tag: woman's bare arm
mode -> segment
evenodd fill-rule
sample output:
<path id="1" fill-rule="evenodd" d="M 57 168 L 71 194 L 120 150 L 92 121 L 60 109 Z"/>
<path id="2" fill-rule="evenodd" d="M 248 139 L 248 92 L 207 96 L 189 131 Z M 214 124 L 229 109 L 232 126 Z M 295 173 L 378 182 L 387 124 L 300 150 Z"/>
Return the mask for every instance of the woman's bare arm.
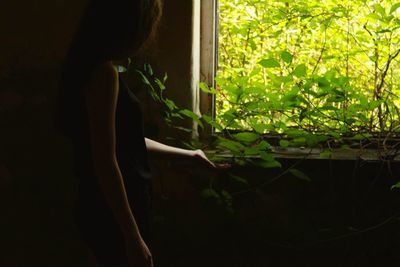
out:
<path id="1" fill-rule="evenodd" d="M 117 70 L 111 62 L 106 62 L 97 68 L 94 72 L 86 92 L 86 101 L 88 113 L 92 161 L 94 173 L 98 177 L 100 185 L 107 201 L 114 214 L 116 219 L 120 226 L 125 238 L 129 267 L 134 266 L 152 267 L 152 256 L 150 251 L 141 236 L 133 214 L 130 208 L 121 172 L 117 161 L 116 152 L 116 144 L 115 117 L 119 86 Z"/>
<path id="2" fill-rule="evenodd" d="M 107 62 L 98 67 L 94 72 L 91 80 L 85 93 L 88 115 L 90 135 L 92 161 L 94 173 L 98 178 L 106 199 L 123 231 L 125 235 L 139 240 L 141 237 L 135 219 L 128 203 L 127 195 L 124 186 L 122 175 L 119 168 L 116 157 L 116 146 L 115 117 L 118 94 L 118 74 L 111 62 Z"/>
<path id="3" fill-rule="evenodd" d="M 154 140 L 147 138 L 145 138 L 146 143 L 147 151 L 151 154 L 167 158 L 173 157 L 176 158 L 189 158 L 195 155 L 195 150 L 188 150 L 175 147 L 163 144 Z"/>
<path id="4" fill-rule="evenodd" d="M 195 150 L 189 150 L 166 145 L 148 138 L 145 138 L 147 150 L 149 154 L 156 155 L 163 158 L 168 159 L 173 159 L 177 160 L 182 159 L 193 160 L 197 163 L 207 168 L 216 169 L 226 169 L 231 166 L 228 164 L 216 164 L 210 161 L 202 150 L 199 149 Z"/>

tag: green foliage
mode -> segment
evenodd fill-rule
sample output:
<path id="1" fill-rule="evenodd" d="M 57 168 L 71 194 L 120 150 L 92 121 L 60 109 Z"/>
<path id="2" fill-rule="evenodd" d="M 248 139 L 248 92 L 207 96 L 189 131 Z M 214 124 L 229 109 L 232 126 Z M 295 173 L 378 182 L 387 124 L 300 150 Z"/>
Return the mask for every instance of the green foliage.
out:
<path id="1" fill-rule="evenodd" d="M 216 117 L 196 114 L 189 110 L 180 108 L 171 100 L 163 96 L 167 76 L 162 79 L 156 79 L 150 66 L 145 66 L 143 71 L 139 71 L 144 84 L 148 86 L 154 100 L 164 105 L 166 122 L 172 127 L 189 132 L 193 130 L 176 126 L 175 120 L 186 118 L 196 121 L 201 129 L 206 124 L 212 126 L 218 133 L 214 142 L 205 146 L 221 151 L 228 151 L 234 164 L 241 165 L 251 164 L 264 168 L 282 168 L 281 163 L 274 158 L 272 147 L 264 136 L 274 136 L 278 139 L 274 145 L 284 149 L 290 147 L 322 147 L 321 158 L 332 158 L 332 146 L 345 149 L 364 146 L 365 142 L 378 141 L 377 147 L 386 149 L 386 141 L 399 135 L 400 127 L 400 82 L 398 57 L 400 53 L 400 3 L 386 0 L 378 1 L 355 0 L 351 1 L 312 1 L 220 0 L 219 51 L 219 65 L 215 89 L 200 82 L 199 87 L 204 93 L 216 95 Z M 203 192 L 204 196 L 229 202 L 228 195 L 211 190 Z M 298 169 L 281 170 L 303 181 L 311 181 L 309 177 Z M 246 185 L 245 179 L 230 174 L 233 181 Z M 185 144 L 192 148 L 198 145 L 190 142 Z"/>
<path id="2" fill-rule="evenodd" d="M 314 146 L 331 139 L 338 143 L 344 143 L 343 137 L 353 137 L 352 141 L 369 140 L 372 136 L 383 135 L 388 138 L 398 135 L 400 127 L 399 118 L 400 114 L 399 105 L 400 84 L 398 56 L 400 52 L 400 2 L 388 1 L 339 1 L 335 0 L 319 1 L 220 0 L 219 65 L 217 78 L 216 109 L 217 116 L 214 123 L 221 126 L 216 129 L 222 132 L 231 131 L 252 131 L 258 134 L 277 134 L 286 139 L 279 142 L 281 147 L 296 146 Z M 301 129 L 296 136 L 290 136 L 289 131 L 293 129 Z M 324 152 L 322 156 L 327 157 L 329 152 Z"/>
<path id="3" fill-rule="evenodd" d="M 262 134 L 256 132 L 246 131 L 243 131 L 230 134 L 228 131 L 226 136 L 222 134 L 217 135 L 214 141 L 210 143 L 204 144 L 195 140 L 188 142 L 184 142 L 183 145 L 191 149 L 208 147 L 208 149 L 212 149 L 219 153 L 229 152 L 230 159 L 234 164 L 241 165 L 251 164 L 263 168 L 282 168 L 281 163 L 275 159 L 272 153 L 272 147 L 264 138 Z M 164 108 L 165 121 L 170 127 L 190 133 L 192 129 L 185 128 L 178 126 L 177 120 L 188 118 L 196 122 L 202 129 L 206 123 L 218 130 L 223 131 L 223 126 L 217 122 L 214 118 L 206 115 L 201 116 L 187 109 L 182 109 L 177 106 L 173 100 L 166 98 L 163 94 L 166 88 L 165 82 L 168 79 L 166 74 L 162 80 L 154 76 L 154 74 L 150 66 L 146 64 L 142 70 L 136 70 L 142 80 L 143 84 L 149 88 L 149 92 L 153 100 L 161 104 Z M 293 144 L 302 138 L 300 131 L 293 130 L 288 132 L 291 137 L 300 137 L 294 140 Z M 215 93 L 215 89 L 209 87 L 203 83 L 200 83 L 200 88 L 207 93 Z M 231 179 L 244 185 L 247 181 L 233 174 L 230 174 Z M 288 146 L 290 141 L 284 140 L 280 140 L 281 146 Z M 208 197 L 214 197 L 213 191 L 205 191 Z M 212 160 L 221 160 L 215 155 L 209 155 Z M 289 60 L 286 54 L 286 59 Z M 297 175 L 295 176 L 301 178 Z"/>

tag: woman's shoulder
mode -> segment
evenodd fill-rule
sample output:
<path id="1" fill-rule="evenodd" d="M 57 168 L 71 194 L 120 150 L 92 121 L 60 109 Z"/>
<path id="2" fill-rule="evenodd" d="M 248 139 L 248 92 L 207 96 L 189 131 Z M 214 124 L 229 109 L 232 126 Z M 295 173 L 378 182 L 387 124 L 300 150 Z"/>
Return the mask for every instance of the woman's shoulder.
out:
<path id="1" fill-rule="evenodd" d="M 110 92 L 111 91 L 115 91 L 118 87 L 118 72 L 116 68 L 111 61 L 101 63 L 94 68 L 90 78 L 87 90 L 87 93 L 92 94 L 92 93 L 98 95 L 104 93 Z"/>
<path id="2" fill-rule="evenodd" d="M 112 61 L 106 61 L 99 64 L 98 65 L 95 69 L 95 71 L 105 74 L 107 73 L 110 74 L 117 75 L 118 73 L 116 66 L 114 65 Z"/>
<path id="3" fill-rule="evenodd" d="M 118 78 L 118 73 L 117 69 L 111 61 L 107 61 L 102 63 L 101 63 L 97 66 L 94 69 L 92 75 L 92 80 L 102 81 L 106 81 L 115 80 Z"/>

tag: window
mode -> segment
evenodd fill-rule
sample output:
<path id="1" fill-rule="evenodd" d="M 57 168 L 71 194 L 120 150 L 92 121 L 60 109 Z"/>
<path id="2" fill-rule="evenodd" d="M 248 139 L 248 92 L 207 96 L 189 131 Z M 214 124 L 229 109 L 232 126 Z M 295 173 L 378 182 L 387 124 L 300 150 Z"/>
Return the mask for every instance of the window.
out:
<path id="1" fill-rule="evenodd" d="M 213 46 L 218 52 L 218 68 L 216 72 L 216 89 L 215 104 L 209 101 L 202 101 L 202 111 L 210 112 L 210 106 L 215 107 L 215 118 L 223 130 L 248 131 L 261 135 L 267 134 L 283 136 L 288 140 L 281 142 L 281 146 L 310 146 L 329 141 L 344 147 L 349 146 L 349 141 L 357 143 L 375 138 L 380 141 L 395 138 L 400 131 L 399 110 L 400 79 L 399 75 L 400 33 L 400 4 L 392 1 L 285 1 L 245 0 L 220 0 L 215 5 L 213 11 L 218 19 L 217 35 L 218 43 L 214 40 Z M 210 77 L 206 76 L 206 80 L 210 84 Z M 215 1 L 201 1 L 210 3 Z"/>

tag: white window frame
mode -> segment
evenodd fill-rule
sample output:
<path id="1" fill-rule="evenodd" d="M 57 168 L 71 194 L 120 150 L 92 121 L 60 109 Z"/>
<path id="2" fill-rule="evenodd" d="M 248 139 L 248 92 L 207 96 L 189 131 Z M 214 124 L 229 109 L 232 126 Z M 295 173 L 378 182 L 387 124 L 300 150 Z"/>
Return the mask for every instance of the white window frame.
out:
<path id="1" fill-rule="evenodd" d="M 210 87 L 215 87 L 215 77 L 217 69 L 218 53 L 218 0 L 193 0 L 193 29 L 193 56 L 192 60 L 193 64 L 193 83 L 195 83 L 192 88 L 196 88 L 195 97 L 193 104 L 193 109 L 195 113 L 215 117 L 215 96 L 205 93 L 199 89 L 198 83 L 201 82 L 205 83 Z M 201 137 L 206 137 L 213 134 L 213 128 L 206 126 Z M 199 135 L 195 130 L 195 136 Z M 194 129 L 197 129 L 196 124 Z"/>

